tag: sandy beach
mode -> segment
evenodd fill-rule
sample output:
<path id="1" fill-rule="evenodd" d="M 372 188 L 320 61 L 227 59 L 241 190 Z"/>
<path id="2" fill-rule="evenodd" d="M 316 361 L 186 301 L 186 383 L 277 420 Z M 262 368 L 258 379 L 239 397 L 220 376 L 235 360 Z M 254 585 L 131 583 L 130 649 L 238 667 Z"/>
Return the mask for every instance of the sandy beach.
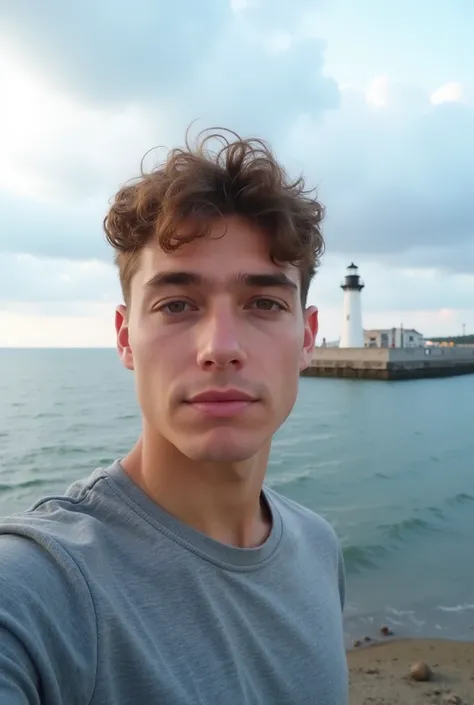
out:
<path id="1" fill-rule="evenodd" d="M 456 642 L 440 640 L 420 640 L 391 640 L 350 650 L 347 654 L 350 672 L 350 705 L 457 705 L 474 705 L 474 642 Z M 419 682 L 413 679 L 409 671 L 416 662 L 425 662 L 429 667 L 432 675 L 428 682 Z"/>

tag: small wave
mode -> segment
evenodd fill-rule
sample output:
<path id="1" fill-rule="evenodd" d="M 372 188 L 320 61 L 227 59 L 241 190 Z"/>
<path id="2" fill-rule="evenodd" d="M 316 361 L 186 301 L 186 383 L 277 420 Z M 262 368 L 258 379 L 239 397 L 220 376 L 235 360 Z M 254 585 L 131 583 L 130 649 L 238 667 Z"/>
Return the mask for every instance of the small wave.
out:
<path id="1" fill-rule="evenodd" d="M 428 511 L 430 511 L 437 519 L 444 520 L 446 519 L 444 512 L 439 508 L 437 507 L 428 507 Z"/>
<path id="2" fill-rule="evenodd" d="M 447 502 L 450 506 L 454 506 L 460 504 L 464 504 L 470 502 L 474 502 L 474 497 L 467 493 L 462 492 L 457 494 L 453 497 L 447 500 Z"/>
<path id="3" fill-rule="evenodd" d="M 56 481 L 56 479 L 48 478 L 40 478 L 35 479 L 27 480 L 5 484 L 0 484 L 0 491 L 6 491 L 26 488 L 44 485 Z"/>
<path id="4" fill-rule="evenodd" d="M 374 476 L 374 477 L 378 479 L 389 480 L 391 479 L 391 477 L 381 472 L 376 472 Z"/>
<path id="5" fill-rule="evenodd" d="M 379 529 L 385 533 L 390 540 L 403 540 L 407 534 L 410 535 L 414 533 L 418 533 L 424 531 L 436 531 L 437 529 L 428 521 L 418 518 L 414 517 L 392 524 L 379 525 Z"/>
<path id="6" fill-rule="evenodd" d="M 336 459 L 332 459 L 330 460 L 317 462 L 302 466 L 298 472 L 291 471 L 268 477 L 266 481 L 268 485 L 272 487 L 293 485 L 297 485 L 311 477 L 319 477 L 318 472 L 320 469 L 340 465 L 341 461 Z M 272 466 L 278 465 L 278 461 L 272 461 Z"/>
<path id="7" fill-rule="evenodd" d="M 354 572 L 358 573 L 366 569 L 375 569 L 380 568 L 379 559 L 387 555 L 387 549 L 380 545 L 369 545 L 364 547 L 352 545 L 343 548 L 343 553 L 346 572 L 350 573 Z"/>
<path id="8" fill-rule="evenodd" d="M 399 610 L 390 606 L 389 605 L 386 609 L 388 613 L 389 612 L 399 617 L 408 616 L 412 617 L 415 613 L 415 611 L 413 610 Z"/>
<path id="9" fill-rule="evenodd" d="M 96 462 L 97 467 L 107 467 L 112 464 L 113 460 L 114 462 L 114 457 L 110 456 L 106 456 L 108 457 L 99 457 Z"/>
<path id="10" fill-rule="evenodd" d="M 274 441 L 272 445 L 276 448 L 290 447 L 304 443 L 308 440 L 308 437 L 296 436 L 295 437 L 285 438 L 281 438 Z"/>
<path id="11" fill-rule="evenodd" d="M 474 610 L 474 604 L 468 604 L 470 603 L 466 604 L 453 606 L 438 606 L 437 609 L 444 612 L 460 612 L 465 611 Z"/>
<path id="12" fill-rule="evenodd" d="M 399 618 L 405 618 L 405 620 L 400 622 L 395 622 L 394 618 L 386 618 L 393 622 L 391 623 L 402 625 L 406 624 L 407 620 L 419 628 L 425 624 L 426 620 L 417 619 L 415 610 L 398 610 L 390 606 L 385 607 L 386 612 L 394 615 Z"/>
<path id="13" fill-rule="evenodd" d="M 59 443 L 56 445 L 47 445 L 39 447 L 39 452 L 43 454 L 55 454 L 61 456 L 78 455 L 94 453 L 103 453 L 108 450 L 103 446 L 94 446 L 90 445 L 76 446 L 72 446 Z"/>
<path id="14" fill-rule="evenodd" d="M 286 485 L 298 484 L 302 481 L 308 478 L 311 474 L 311 468 L 308 467 L 296 473 L 294 472 L 283 473 L 274 477 L 268 477 L 265 483 L 271 487 L 280 487 Z"/>

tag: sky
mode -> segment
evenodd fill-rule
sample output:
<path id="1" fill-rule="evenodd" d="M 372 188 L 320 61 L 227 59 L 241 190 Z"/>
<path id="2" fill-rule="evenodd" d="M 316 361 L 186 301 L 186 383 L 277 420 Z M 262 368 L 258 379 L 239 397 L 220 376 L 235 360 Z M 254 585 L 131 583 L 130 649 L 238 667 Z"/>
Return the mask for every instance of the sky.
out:
<path id="1" fill-rule="evenodd" d="M 469 0 L 206 0 L 174 0 L 169 4 L 150 0 L 86 0 L 70 4 L 60 0 L 0 2 L 0 80 L 2 100 L 0 115 L 0 347 L 101 347 L 114 345 L 114 308 L 121 300 L 117 274 L 101 227 L 110 200 L 121 185 L 139 173 L 142 156 L 157 145 L 168 148 L 183 144 L 186 128 L 193 122 L 194 132 L 216 124 L 267 140 L 291 175 L 303 174 L 326 208 L 324 228 L 326 251 L 308 299 L 320 309 L 320 339 L 338 340 L 343 322 L 341 281 L 348 263 L 355 261 L 366 284 L 361 296 L 364 328 L 414 327 L 427 337 L 474 332 L 474 51 L 474 4 Z"/>

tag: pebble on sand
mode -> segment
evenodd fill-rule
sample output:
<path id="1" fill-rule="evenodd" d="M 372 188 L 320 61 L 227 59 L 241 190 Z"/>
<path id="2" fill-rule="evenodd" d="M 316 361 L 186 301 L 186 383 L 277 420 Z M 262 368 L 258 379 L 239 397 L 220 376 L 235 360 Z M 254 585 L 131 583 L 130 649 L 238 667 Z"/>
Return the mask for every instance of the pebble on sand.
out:
<path id="1" fill-rule="evenodd" d="M 431 680 L 432 672 L 428 665 L 424 662 L 420 661 L 412 665 L 410 669 L 410 674 L 413 679 L 417 681 L 427 681 Z"/>

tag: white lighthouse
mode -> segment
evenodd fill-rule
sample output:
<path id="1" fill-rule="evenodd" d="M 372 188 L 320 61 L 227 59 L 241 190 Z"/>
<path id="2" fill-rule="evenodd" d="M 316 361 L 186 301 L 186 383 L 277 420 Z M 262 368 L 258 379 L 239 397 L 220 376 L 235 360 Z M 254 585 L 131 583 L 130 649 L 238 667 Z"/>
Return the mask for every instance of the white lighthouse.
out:
<path id="1" fill-rule="evenodd" d="M 339 347 L 344 348 L 359 348 L 364 347 L 364 333 L 362 324 L 361 305 L 361 292 L 364 287 L 364 284 L 359 275 L 357 266 L 352 262 L 347 269 L 347 273 L 341 286 L 344 292 L 344 314 L 342 332 Z"/>

